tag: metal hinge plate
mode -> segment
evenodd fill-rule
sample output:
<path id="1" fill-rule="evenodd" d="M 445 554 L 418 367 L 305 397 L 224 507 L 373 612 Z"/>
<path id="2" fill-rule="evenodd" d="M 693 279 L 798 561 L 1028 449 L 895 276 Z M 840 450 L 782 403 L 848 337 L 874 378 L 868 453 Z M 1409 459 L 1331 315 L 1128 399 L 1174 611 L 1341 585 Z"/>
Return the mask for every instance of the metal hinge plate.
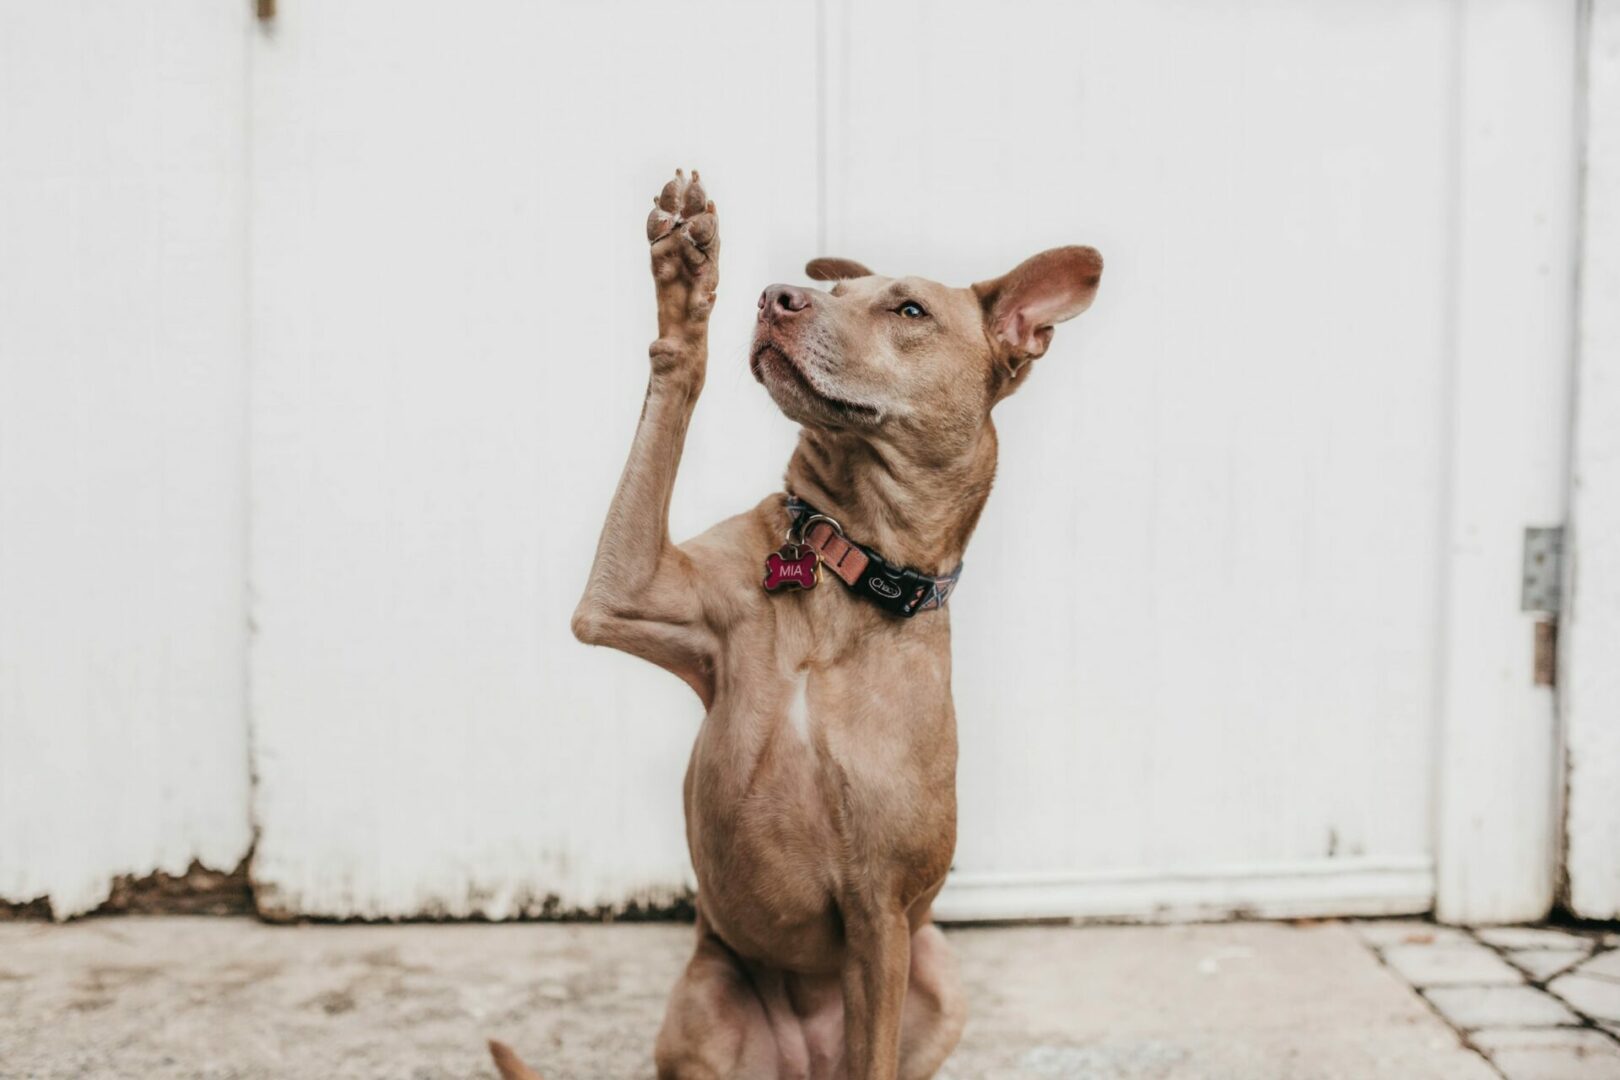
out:
<path id="1" fill-rule="evenodd" d="M 1527 527 L 1524 534 L 1521 598 L 1521 611 L 1557 613 L 1561 610 L 1562 562 L 1564 531 L 1562 526 L 1547 527 Z"/>

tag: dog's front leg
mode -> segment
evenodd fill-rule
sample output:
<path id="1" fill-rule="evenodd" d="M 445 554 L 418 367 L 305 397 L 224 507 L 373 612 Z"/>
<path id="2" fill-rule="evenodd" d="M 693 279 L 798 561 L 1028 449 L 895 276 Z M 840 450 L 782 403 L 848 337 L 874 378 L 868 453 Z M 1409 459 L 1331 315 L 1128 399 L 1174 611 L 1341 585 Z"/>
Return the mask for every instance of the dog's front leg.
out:
<path id="1" fill-rule="evenodd" d="M 712 700 L 716 638 L 704 619 L 697 571 L 690 558 L 670 541 L 668 527 L 669 502 L 690 418 L 706 374 L 708 321 L 718 281 L 719 240 L 716 214 L 694 173 L 689 182 L 679 171 L 658 198 L 647 225 L 657 297 L 659 338 L 650 346 L 651 371 L 644 407 L 627 462 L 606 519 L 586 589 L 573 618 L 573 631 L 581 641 L 614 647 L 656 663 L 682 677 L 708 705 Z"/>
<path id="2" fill-rule="evenodd" d="M 850 1080 L 895 1080 L 898 1074 L 902 1015 L 909 984 L 911 928 L 903 910 L 863 910 L 864 905 L 851 905 L 844 908 L 846 952 L 842 973 L 842 992 L 845 1014 L 846 1052 Z"/>

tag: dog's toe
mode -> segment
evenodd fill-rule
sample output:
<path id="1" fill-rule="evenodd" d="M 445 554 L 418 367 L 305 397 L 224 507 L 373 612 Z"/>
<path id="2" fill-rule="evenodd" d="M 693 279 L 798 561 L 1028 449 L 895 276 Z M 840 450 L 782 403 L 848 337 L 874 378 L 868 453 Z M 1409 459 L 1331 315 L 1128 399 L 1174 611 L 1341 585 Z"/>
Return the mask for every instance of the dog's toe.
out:
<path id="1" fill-rule="evenodd" d="M 654 206 L 647 219 L 647 235 L 649 243 L 655 243 L 671 233 L 677 227 L 679 220 L 674 214 L 663 209 L 659 204 L 659 200 L 655 197 Z"/>
<path id="2" fill-rule="evenodd" d="M 680 210 L 683 217 L 692 218 L 704 212 L 708 203 L 698 172 L 694 169 L 690 179 L 681 192 Z M 677 179 L 681 175 L 677 169 Z"/>

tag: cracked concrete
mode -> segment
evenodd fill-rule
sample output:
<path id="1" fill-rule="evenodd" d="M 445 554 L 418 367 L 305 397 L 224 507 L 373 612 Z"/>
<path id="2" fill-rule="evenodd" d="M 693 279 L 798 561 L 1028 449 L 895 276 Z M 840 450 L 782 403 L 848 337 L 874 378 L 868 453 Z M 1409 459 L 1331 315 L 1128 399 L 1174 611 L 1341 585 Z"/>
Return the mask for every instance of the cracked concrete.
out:
<path id="1" fill-rule="evenodd" d="M 270 926 L 244 918 L 131 917 L 0 925 L 0 1078 L 168 1077 L 242 1080 L 273 1077 L 490 1078 L 481 1040 L 492 1035 L 514 1044 L 550 1080 L 650 1077 L 649 1050 L 666 994 L 689 950 L 691 928 L 679 925 L 446 924 Z M 1051 926 L 951 930 L 974 1008 L 964 1042 L 941 1076 L 955 1080 L 1352 1078 L 1489 1078 L 1496 1074 L 1344 925 L 1260 923 L 1149 927 Z"/>

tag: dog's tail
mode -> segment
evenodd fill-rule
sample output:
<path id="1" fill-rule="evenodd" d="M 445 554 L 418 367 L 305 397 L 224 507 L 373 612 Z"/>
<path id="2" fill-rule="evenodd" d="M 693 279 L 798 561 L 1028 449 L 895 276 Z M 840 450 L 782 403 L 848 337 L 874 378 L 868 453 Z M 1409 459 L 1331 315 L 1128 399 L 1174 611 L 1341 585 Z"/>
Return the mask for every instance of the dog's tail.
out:
<path id="1" fill-rule="evenodd" d="M 498 1040 L 490 1039 L 488 1045 L 497 1070 L 503 1080 L 541 1080 L 540 1076 L 519 1058 L 511 1048 Z"/>

